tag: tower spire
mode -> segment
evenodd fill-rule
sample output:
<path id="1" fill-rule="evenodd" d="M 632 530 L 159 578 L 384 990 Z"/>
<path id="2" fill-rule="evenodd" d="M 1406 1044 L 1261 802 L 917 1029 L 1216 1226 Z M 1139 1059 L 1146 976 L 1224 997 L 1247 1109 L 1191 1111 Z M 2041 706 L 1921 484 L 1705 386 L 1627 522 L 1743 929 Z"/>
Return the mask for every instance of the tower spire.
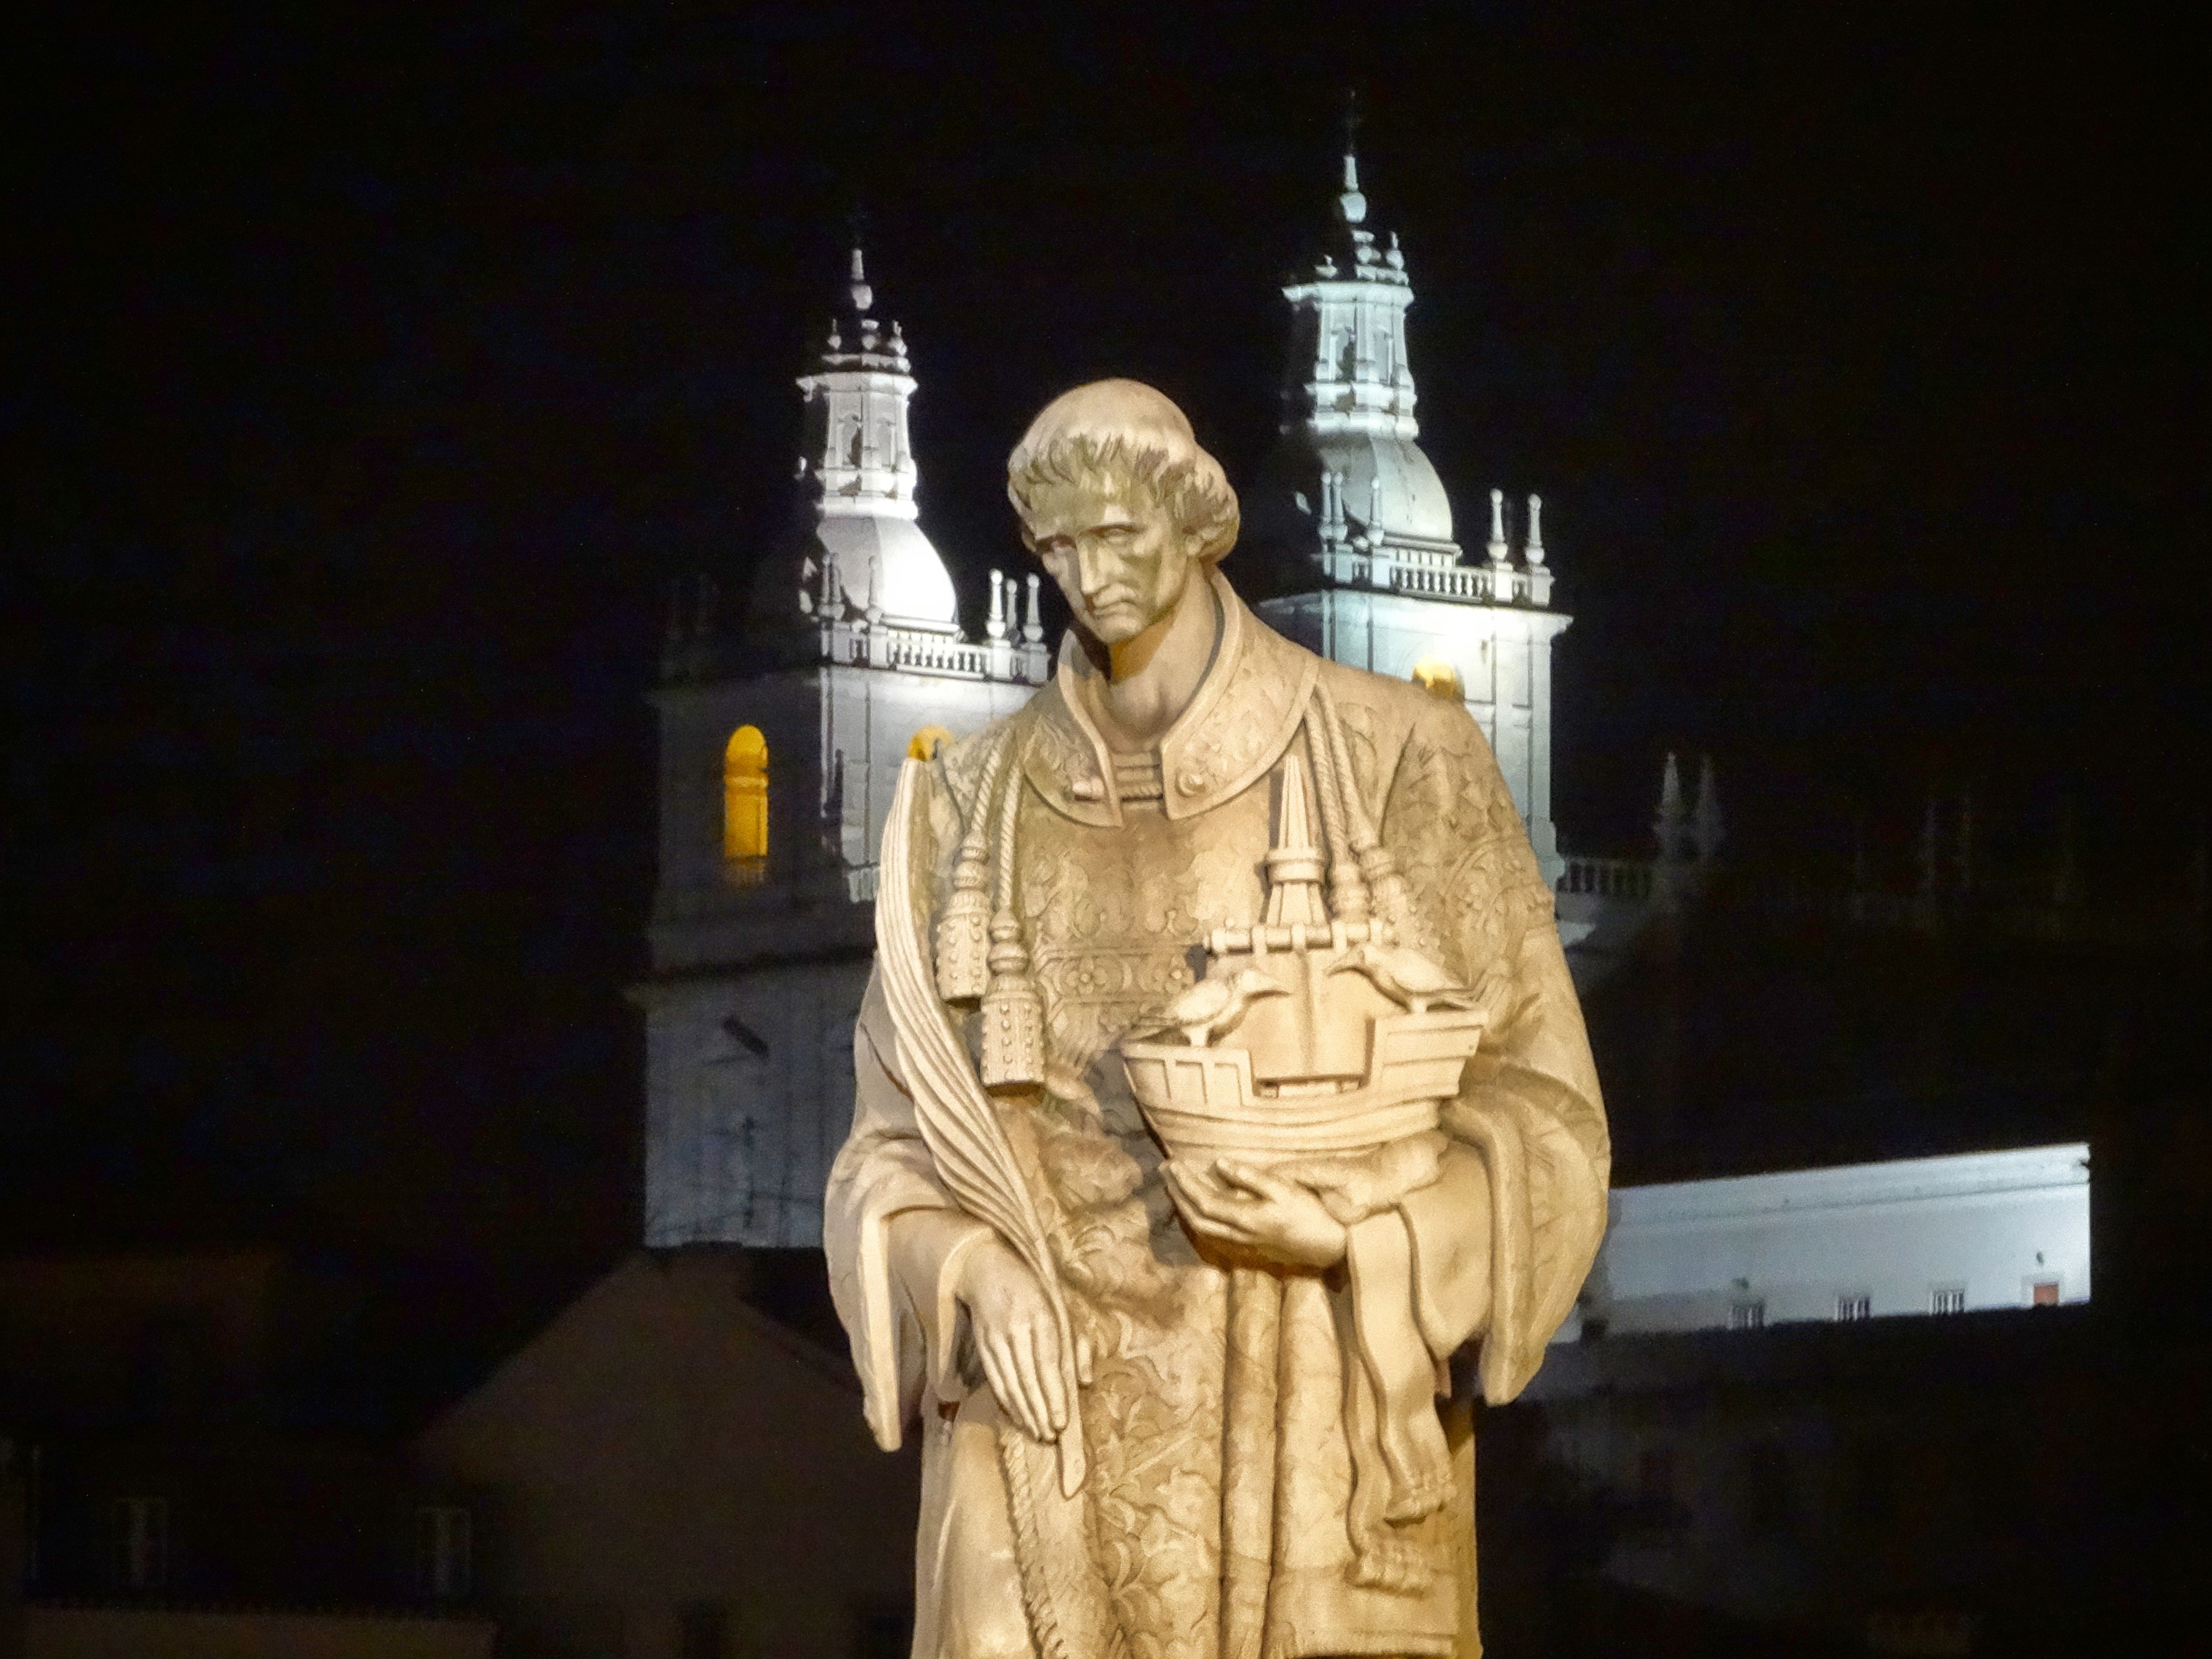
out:
<path id="1" fill-rule="evenodd" d="M 1449 499 L 1429 460 L 1418 447 L 1417 394 L 1406 345 L 1406 313 L 1413 301 L 1412 285 L 1395 236 L 1382 237 L 1370 225 L 1370 204 L 1362 187 L 1358 140 L 1361 120 L 1357 94 L 1347 91 L 1340 141 L 1339 190 L 1322 252 L 1282 290 L 1293 312 L 1293 342 L 1285 390 L 1285 436 L 1300 477 L 1284 494 L 1297 495 L 1302 530 L 1334 544 L 1363 543 L 1362 557 L 1457 559 Z"/>
<path id="2" fill-rule="evenodd" d="M 1511 557 L 1511 514 L 1501 490 L 1493 496 L 1487 560 L 1469 563 L 1486 519 L 1474 506 L 1475 547 L 1463 549 L 1456 537 L 1452 501 L 1420 441 L 1407 319 L 1415 296 L 1406 251 L 1364 186 L 1376 178 L 1376 156 L 1361 155 L 1363 100 L 1346 88 L 1340 127 L 1315 136 L 1338 140 L 1327 181 L 1334 187 L 1314 255 L 1298 264 L 1282 290 L 1291 316 L 1279 438 L 1246 501 L 1246 526 L 1277 591 L 1261 608 L 1268 621 L 1329 659 L 1376 665 L 1370 642 L 1388 629 L 1404 663 L 1453 663 L 1475 717 L 1495 738 L 1544 874 L 1554 880 L 1564 872 L 1551 815 L 1551 644 L 1571 619 L 1551 609 L 1552 588 L 1537 498 L 1529 496 L 1522 564 Z M 1515 691 L 1491 665 L 1511 663 Z"/>
<path id="3" fill-rule="evenodd" d="M 856 617 L 943 633 L 957 629 L 957 609 L 950 575 L 917 522 L 918 471 L 910 444 L 908 404 L 917 387 L 901 325 L 874 314 L 875 291 L 868 278 L 861 216 L 856 208 L 849 220 L 850 242 L 836 318 L 809 373 L 798 381 L 807 404 L 807 439 L 799 469 L 812 494 L 822 592 L 813 605 L 815 623 L 829 627 Z"/>
<path id="4" fill-rule="evenodd" d="M 1685 800 L 1676 753 L 1667 752 L 1662 770 L 1661 793 L 1653 826 L 1662 863 L 1679 863 L 1687 857 L 1690 836 L 1690 817 Z"/>
<path id="5" fill-rule="evenodd" d="M 866 278 L 863 247 L 856 234 L 850 253 L 849 275 L 848 292 L 854 314 L 865 317 L 872 307 L 873 293 Z"/>
<path id="6" fill-rule="evenodd" d="M 1339 199 L 1339 211 L 1346 226 L 1356 226 L 1364 222 L 1367 202 L 1360 189 L 1358 163 L 1358 135 L 1361 119 L 1356 88 L 1347 88 L 1343 123 L 1342 191 Z"/>
<path id="7" fill-rule="evenodd" d="M 867 238 L 867 221 L 864 206 L 856 198 L 847 214 L 847 239 L 850 247 L 848 294 L 855 314 L 865 315 L 872 307 L 873 294 L 866 279 L 864 252 Z"/>
<path id="8" fill-rule="evenodd" d="M 1692 820 L 1692 838 L 1698 862 L 1710 864 L 1717 859 L 1724 836 L 1724 820 L 1717 787 L 1717 770 L 1712 756 L 1706 752 L 1700 757 L 1698 791 Z"/>

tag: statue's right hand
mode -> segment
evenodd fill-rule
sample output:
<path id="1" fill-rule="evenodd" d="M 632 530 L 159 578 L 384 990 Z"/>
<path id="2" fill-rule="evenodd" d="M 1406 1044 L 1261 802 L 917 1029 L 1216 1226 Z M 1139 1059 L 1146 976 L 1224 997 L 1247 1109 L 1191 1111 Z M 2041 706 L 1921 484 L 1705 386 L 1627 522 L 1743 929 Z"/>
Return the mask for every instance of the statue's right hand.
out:
<path id="1" fill-rule="evenodd" d="M 1066 1375 L 1059 1328 L 1048 1297 L 1031 1268 L 1004 1242 L 995 1237 L 972 1249 L 963 1265 L 958 1295 L 969 1310 L 973 1337 L 988 1382 L 1002 1410 L 1025 1431 L 1039 1441 L 1052 1441 L 1068 1425 L 1070 1380 Z"/>

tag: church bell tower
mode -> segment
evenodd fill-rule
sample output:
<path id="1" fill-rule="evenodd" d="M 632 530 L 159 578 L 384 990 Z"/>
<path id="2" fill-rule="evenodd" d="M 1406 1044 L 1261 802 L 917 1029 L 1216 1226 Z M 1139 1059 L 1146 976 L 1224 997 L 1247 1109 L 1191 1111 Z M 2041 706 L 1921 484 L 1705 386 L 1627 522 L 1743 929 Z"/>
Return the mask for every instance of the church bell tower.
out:
<path id="1" fill-rule="evenodd" d="M 849 1125 L 854 1092 L 851 1038 L 872 954 L 876 849 L 902 761 L 1013 710 L 1049 672 L 1036 585 L 994 577 L 985 639 L 962 635 L 951 574 L 921 526 L 908 410 L 918 386 L 901 326 L 878 318 L 860 250 L 854 249 L 835 319 L 802 378 L 805 439 L 797 470 L 806 528 L 791 546 L 763 550 L 743 628 L 726 633 L 696 594 L 677 605 L 655 701 L 659 726 L 660 823 L 649 978 L 633 994 L 647 1015 L 646 1243 L 659 1248 L 712 1242 L 776 1248 L 818 1246 L 827 1169 Z"/>
<path id="2" fill-rule="evenodd" d="M 1542 539 L 1540 497 L 1528 495 L 1517 559 L 1509 540 L 1505 494 L 1491 489 L 1486 558 L 1469 562 L 1455 537 L 1452 506 L 1435 468 L 1418 443 L 1416 392 L 1405 331 L 1414 295 L 1399 240 L 1372 230 L 1349 131 L 1334 218 L 1325 250 L 1283 289 L 1293 319 L 1279 438 L 1254 492 L 1247 520 L 1270 597 L 1257 607 L 1276 629 L 1334 661 L 1409 679 L 1463 702 L 1491 741 L 1548 882 L 1564 868 L 1551 811 L 1551 647 L 1571 619 L 1551 608 L 1552 578 Z"/>

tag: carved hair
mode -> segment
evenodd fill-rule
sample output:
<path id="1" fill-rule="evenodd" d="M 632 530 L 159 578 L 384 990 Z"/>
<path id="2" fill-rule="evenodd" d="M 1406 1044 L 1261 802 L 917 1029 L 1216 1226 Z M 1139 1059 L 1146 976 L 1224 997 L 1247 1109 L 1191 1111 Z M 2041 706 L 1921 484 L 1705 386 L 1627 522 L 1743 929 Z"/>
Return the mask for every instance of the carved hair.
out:
<path id="1" fill-rule="evenodd" d="M 1218 463 L 1198 444 L 1187 417 L 1164 393 L 1134 380 L 1114 378 L 1082 386 L 1058 397 L 1036 416 L 1008 460 L 1008 497 L 1022 520 L 1027 542 L 1032 498 L 1041 488 L 1056 483 L 1116 495 L 1139 486 L 1170 514 L 1180 531 L 1199 538 L 1198 557 L 1218 561 L 1235 545 L 1240 522 L 1237 499 Z"/>

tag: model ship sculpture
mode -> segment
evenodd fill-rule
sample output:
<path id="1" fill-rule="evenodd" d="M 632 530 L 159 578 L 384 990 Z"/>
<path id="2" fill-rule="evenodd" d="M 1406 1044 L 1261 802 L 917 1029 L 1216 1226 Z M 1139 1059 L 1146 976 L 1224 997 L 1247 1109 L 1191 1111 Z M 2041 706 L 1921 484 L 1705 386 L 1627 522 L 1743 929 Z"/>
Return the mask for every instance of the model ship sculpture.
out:
<path id="1" fill-rule="evenodd" d="M 1173 1001 L 1139 1019 L 1120 1048 L 1144 1117 L 1173 1158 L 1206 1161 L 1226 1156 L 1258 1162 L 1363 1152 L 1437 1128 L 1442 1106 L 1457 1094 L 1465 1065 L 1477 1049 L 1487 1017 L 1437 964 L 1399 940 L 1381 915 L 1334 915 L 1323 892 L 1322 859 L 1312 843 L 1304 766 L 1293 754 L 1282 767 L 1275 842 L 1265 859 L 1267 888 L 1263 916 L 1249 926 L 1217 928 L 1207 937 L 1206 975 Z"/>

